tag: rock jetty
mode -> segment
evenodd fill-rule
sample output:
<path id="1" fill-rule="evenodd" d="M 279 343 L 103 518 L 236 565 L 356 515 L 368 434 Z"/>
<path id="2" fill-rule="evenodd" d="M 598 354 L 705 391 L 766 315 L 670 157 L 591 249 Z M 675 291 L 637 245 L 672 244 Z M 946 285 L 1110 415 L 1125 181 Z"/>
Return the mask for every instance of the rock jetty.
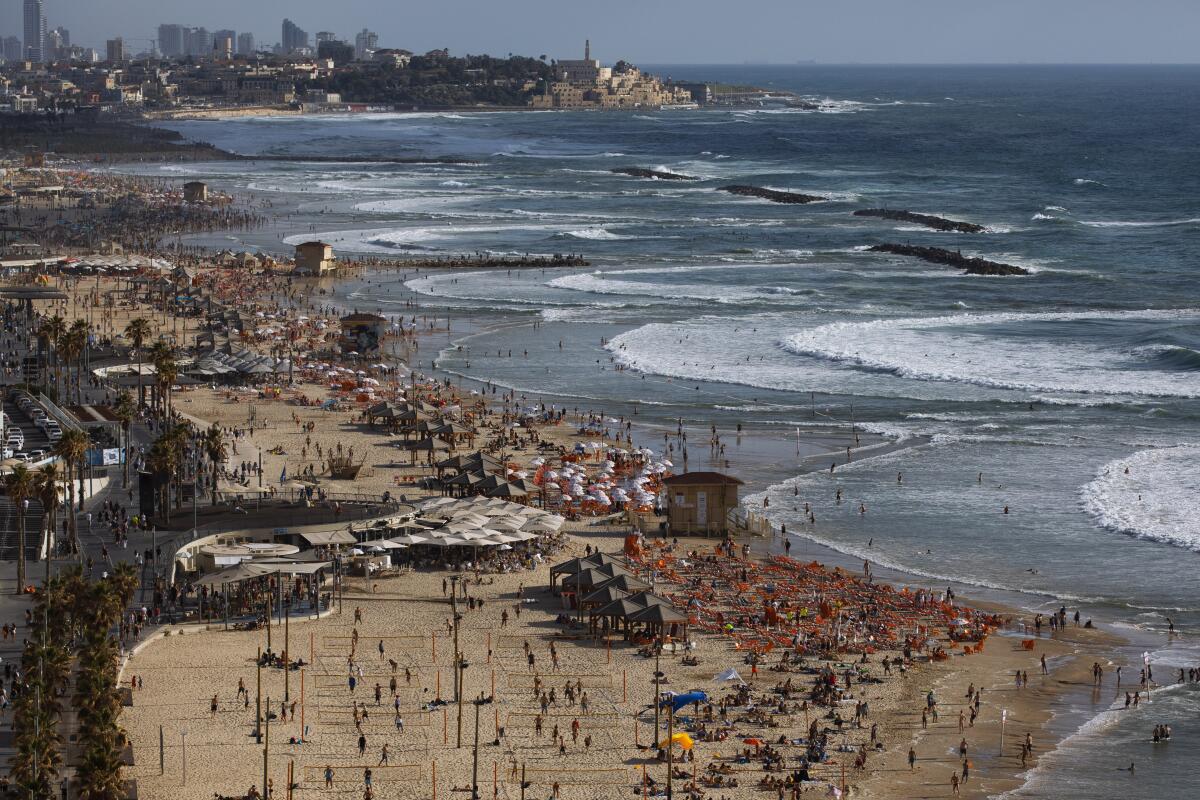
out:
<path id="1" fill-rule="evenodd" d="M 1013 276 L 1028 275 L 1029 271 L 1024 268 L 974 257 L 964 256 L 961 252 L 931 247 L 896 244 L 881 244 L 870 247 L 870 251 L 918 258 L 931 263 L 946 265 L 964 270 L 964 274 L 988 276 Z"/>
<path id="2" fill-rule="evenodd" d="M 815 202 L 824 201 L 828 198 L 804 194 L 775 190 L 746 185 L 729 185 L 720 188 L 720 190 L 738 195 L 756 197 L 778 203 L 789 204 L 805 204 Z"/>
<path id="3" fill-rule="evenodd" d="M 948 232 L 977 233 L 983 232 L 987 229 L 979 224 L 952 220 L 936 216 L 901 210 L 893 210 L 877 208 L 854 211 L 854 216 L 865 217 L 874 217 L 897 221 L 914 223 L 940 231 Z"/>
<path id="4" fill-rule="evenodd" d="M 636 167 L 620 167 L 610 169 L 610 173 L 621 174 L 641 178 L 665 180 L 690 181 L 699 180 L 696 177 L 672 172 Z"/>

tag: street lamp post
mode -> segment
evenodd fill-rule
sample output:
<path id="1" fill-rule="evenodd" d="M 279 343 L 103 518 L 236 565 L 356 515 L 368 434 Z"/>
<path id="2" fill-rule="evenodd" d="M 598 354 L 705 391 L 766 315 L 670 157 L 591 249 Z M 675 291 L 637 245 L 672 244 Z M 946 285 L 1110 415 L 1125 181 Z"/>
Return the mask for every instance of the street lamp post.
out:
<path id="1" fill-rule="evenodd" d="M 185 728 L 180 731 L 181 741 L 182 765 L 182 784 L 186 786 L 187 776 L 187 765 L 186 742 L 186 737 L 189 731 Z"/>
<path id="2" fill-rule="evenodd" d="M 478 776 L 479 754 L 479 730 L 480 710 L 481 706 L 492 703 L 494 698 L 490 697 L 485 698 L 481 692 L 479 696 L 474 702 L 475 708 L 474 750 L 473 755 L 471 800 L 479 800 L 479 787 Z"/>

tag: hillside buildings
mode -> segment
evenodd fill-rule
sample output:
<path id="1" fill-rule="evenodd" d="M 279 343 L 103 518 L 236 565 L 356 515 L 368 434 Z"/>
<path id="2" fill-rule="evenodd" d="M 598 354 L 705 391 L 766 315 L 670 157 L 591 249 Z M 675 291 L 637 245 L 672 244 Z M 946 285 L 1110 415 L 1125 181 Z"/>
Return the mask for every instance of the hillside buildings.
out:
<path id="1" fill-rule="evenodd" d="M 580 60 L 560 60 L 553 64 L 555 79 L 546 84 L 544 91 L 531 97 L 529 105 L 534 108 L 589 108 L 612 109 L 657 107 L 693 104 L 693 95 L 687 89 L 667 85 L 654 76 L 641 72 L 636 66 L 620 61 L 615 67 L 605 67 L 591 57 L 590 41 L 585 43 L 584 59 Z"/>

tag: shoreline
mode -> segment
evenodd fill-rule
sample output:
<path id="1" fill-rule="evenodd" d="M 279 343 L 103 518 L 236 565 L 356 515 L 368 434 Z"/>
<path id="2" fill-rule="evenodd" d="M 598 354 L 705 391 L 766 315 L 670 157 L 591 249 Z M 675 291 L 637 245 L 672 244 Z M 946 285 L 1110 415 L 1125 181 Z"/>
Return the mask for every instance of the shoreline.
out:
<path id="1" fill-rule="evenodd" d="M 918 585 L 924 582 L 920 581 L 916 581 L 918 582 L 914 582 L 914 585 Z M 913 691 L 918 693 L 919 695 L 919 691 L 915 689 L 917 687 L 913 687 Z M 764 437 L 766 437 L 766 435 L 770 435 L 766 432 L 763 433 Z M 1079 661 L 1079 657 L 1075 657 L 1075 661 Z M 949 680 L 949 678 L 947 678 L 943 680 L 944 683 L 944 680 Z M 917 697 L 915 693 L 913 697 Z M 815 457 L 813 458 L 817 457 L 819 456 L 813 456 Z"/>
<path id="2" fill-rule="evenodd" d="M 912 713 L 903 710 L 917 703 L 931 684 L 946 696 L 953 696 L 952 681 L 965 679 L 993 688 L 1003 685 L 1002 676 L 1013 669 L 1030 666 L 1028 654 L 1003 646 L 1010 637 L 1000 636 L 995 644 L 981 656 L 931 669 L 928 678 L 916 676 L 901 682 L 901 696 L 893 706 L 898 717 L 884 728 L 888 741 L 901 737 L 911 728 Z M 955 738 L 954 731 L 947 728 L 948 723 L 942 723 L 931 733 L 919 735 L 922 756 L 916 778 L 895 777 L 873 776 L 864 781 L 864 787 L 882 786 L 883 796 L 888 796 L 899 786 L 908 786 L 911 779 L 924 783 L 935 776 L 939 782 L 956 763 L 936 754 Z M 1019 773 L 1012 760 L 992 763 L 990 759 L 979 757 L 974 760 L 976 774 L 980 776 L 978 787 L 991 792 L 994 785 L 1019 786 Z M 1025 706 L 1012 719 L 1042 732 L 1051 715 L 1049 709 Z M 1071 684 L 1077 683 L 1077 677 L 1072 677 L 1066 686 L 1049 685 L 1034 695 L 1049 704 L 1055 698 L 1064 697 Z M 1071 657 L 1068 675 L 1077 676 L 1082 668 L 1082 654 Z M 892 746 L 885 757 L 888 764 L 901 757 L 903 748 Z M 270 441 L 279 441 L 278 434 L 282 432 L 269 427 L 259 433 Z M 177 401 L 193 405 L 198 398 L 181 395 Z M 1068 656 L 1047 644 L 1051 658 Z M 158 640 L 147 652 L 153 653 L 163 648 L 165 640 Z M 765 544 L 769 549 L 773 539 L 754 540 L 754 545 Z M 1020 609 L 1006 608 L 1004 612 L 1019 615 Z M 198 408 L 193 414 L 203 419 L 208 417 Z M 265 468 L 268 474 L 279 467 L 276 463 Z M 979 731 L 991 731 L 986 723 L 980 723 Z M 828 450 L 810 457 L 824 459 Z M 592 541 L 591 536 L 577 541 Z M 145 739 L 144 732 L 135 741 Z M 134 666 L 135 675 L 141 667 Z"/>

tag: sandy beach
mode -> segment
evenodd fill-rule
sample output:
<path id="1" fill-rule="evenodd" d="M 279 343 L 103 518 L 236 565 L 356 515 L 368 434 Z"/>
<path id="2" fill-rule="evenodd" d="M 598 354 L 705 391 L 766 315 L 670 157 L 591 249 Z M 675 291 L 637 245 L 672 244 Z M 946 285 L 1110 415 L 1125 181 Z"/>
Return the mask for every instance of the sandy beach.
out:
<path id="1" fill-rule="evenodd" d="M 963 796 L 988 797 L 1020 784 L 1019 774 L 1052 744 L 1041 736 L 1058 700 L 1091 685 L 1090 667 L 1115 645 L 1105 632 L 1073 626 L 1054 636 L 1029 636 L 1019 610 L 989 609 L 1001 619 L 978 654 L 951 647 L 943 660 L 908 659 L 900 649 L 855 649 L 807 662 L 770 723 L 734 722 L 721 741 L 697 741 L 676 782 L 676 792 L 714 763 L 721 782 L 696 785 L 695 797 L 734 798 L 786 793 L 765 779 L 785 779 L 793 768 L 764 771 L 760 748 L 773 743 L 790 757 L 812 728 L 829 732 L 829 759 L 810 768 L 808 793 L 846 785 L 854 797 L 946 797 L 969 759 L 970 776 L 960 789 Z M 468 411 L 480 444 L 494 440 L 520 469 L 532 471 L 545 443 L 566 455 L 587 440 L 608 447 L 636 447 L 647 431 L 589 409 L 517 434 L 507 422 L 516 397 L 485 401 L 479 390 L 414 375 L 410 367 L 449 335 L 450 319 L 406 308 L 409 325 L 386 341 L 379 362 L 332 363 L 322 352 L 336 336 L 340 309 L 324 303 L 311 283 L 209 266 L 193 254 L 191 283 L 254 322 L 229 342 L 262 354 L 289 354 L 296 367 L 250 388 L 184 384 L 171 394 L 174 410 L 200 427 L 219 425 L 231 446 L 225 468 L 261 463 L 263 485 L 271 490 L 287 476 L 321 473 L 321 455 L 343 447 L 365 466 L 354 480 L 320 479 L 326 492 L 421 497 L 415 483 L 433 469 L 363 417 L 366 403 L 422 394 Z M 290 652 L 309 663 L 285 680 L 280 669 L 262 669 L 262 697 L 280 717 L 271 721 L 267 778 L 282 793 L 291 764 L 297 792 L 326 792 L 324 770 L 332 767 L 334 794 L 364 794 L 364 769 L 371 768 L 375 797 L 428 797 L 470 787 L 475 718 L 469 701 L 463 711 L 463 747 L 458 747 L 458 708 L 430 702 L 453 699 L 453 666 L 447 623 L 452 611 L 444 590 L 449 571 L 423 569 L 392 578 L 352 581 L 339 609 L 318 621 L 289 621 Z M 495 698 L 481 709 L 478 779 L 481 794 L 519 798 L 522 767 L 533 796 L 614 797 L 662 791 L 666 767 L 646 747 L 654 728 L 640 712 L 653 703 L 654 661 L 621 642 L 592 641 L 557 621 L 565 606 L 551 591 L 548 562 L 531 571 L 485 576 L 466 590 L 483 604 L 464 611 L 461 652 L 469 663 L 462 696 Z M 134 742 L 135 765 L 129 772 L 146 798 L 239 795 L 263 780 L 263 749 L 253 738 L 255 699 L 237 695 L 239 679 L 255 693 L 255 658 L 269 634 L 189 625 L 170 627 L 127 659 L 121 676 L 139 685 L 121 721 Z M 203 333 L 200 317 L 171 314 L 131 292 L 128 278 L 87 277 L 71 281 L 68 300 L 53 309 L 65 317 L 90 319 L 99 335 L 118 338 L 133 318 L 150 318 L 155 335 L 170 336 L 182 351 Z M 736 688 L 713 677 L 736 667 L 756 704 L 768 706 L 783 677 L 762 666 L 752 676 L 746 651 L 720 632 L 693 632 L 693 667 L 676 654 L 663 657 L 664 690 L 704 690 L 714 702 Z M 604 517 L 570 522 L 571 546 L 556 561 L 593 549 L 619 553 L 626 530 Z M 866 655 L 849 707 L 807 704 L 815 669 L 848 670 Z M 535 679 L 562 692 L 567 681 L 579 681 L 590 702 L 587 712 L 559 696 L 539 736 L 533 728 L 540 707 L 531 690 Z M 754 564 L 773 565 L 780 543 L 767 536 L 747 541 Z M 672 552 L 714 558 L 716 540 L 679 539 Z M 960 730 L 960 715 L 970 714 L 968 687 L 981 689 L 977 718 Z M 939 599 L 937 613 L 905 619 L 907 625 L 923 626 L 947 612 Z M 363 670 L 355 691 L 347 687 L 348 662 Z M 863 702 L 870 705 L 859 726 L 844 721 Z M 881 664 L 885 657 L 906 665 L 885 678 Z M 558 670 L 545 669 L 552 646 L 562 660 Z M 543 667 L 530 670 L 524 644 Z M 1032 756 L 1021 758 L 1026 734 L 1033 743 Z M 276 628 L 270 634 L 275 652 L 284 633 Z M 1017 687 L 1017 670 L 1029 674 L 1028 685 Z M 370 719 L 355 722 L 358 708 L 368 710 Z"/>

